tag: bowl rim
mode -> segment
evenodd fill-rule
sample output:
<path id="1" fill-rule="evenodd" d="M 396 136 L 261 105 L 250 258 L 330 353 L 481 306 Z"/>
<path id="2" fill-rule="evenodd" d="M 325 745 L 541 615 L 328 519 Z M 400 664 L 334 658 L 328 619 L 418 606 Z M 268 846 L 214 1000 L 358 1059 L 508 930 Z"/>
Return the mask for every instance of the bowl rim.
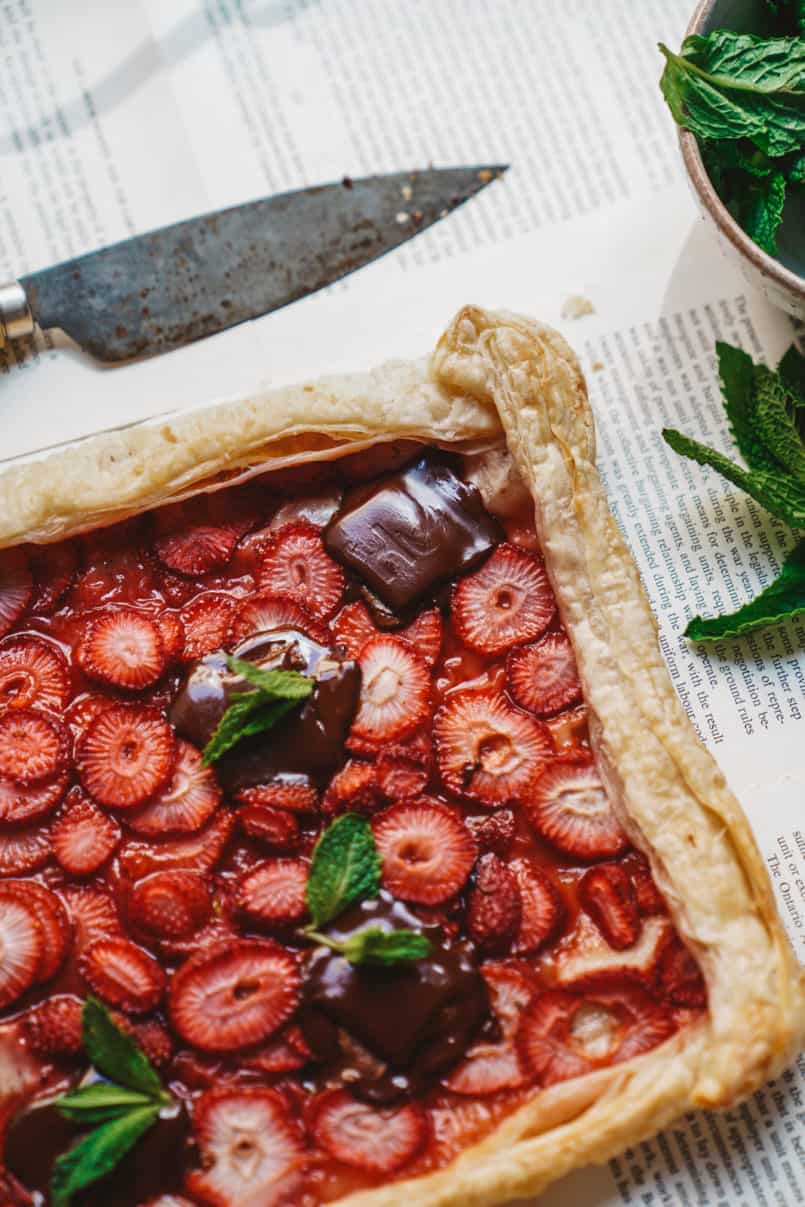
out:
<path id="1" fill-rule="evenodd" d="M 715 221 L 720 231 L 738 251 L 748 259 L 765 276 L 772 278 L 783 287 L 805 298 L 805 277 L 795 272 L 761 249 L 740 226 L 730 213 L 712 183 L 705 167 L 696 137 L 690 132 L 680 127 L 677 132 L 683 160 L 691 182 L 700 200 Z M 705 22 L 714 7 L 716 0 L 700 0 L 685 33 L 685 38 L 701 32 Z"/>

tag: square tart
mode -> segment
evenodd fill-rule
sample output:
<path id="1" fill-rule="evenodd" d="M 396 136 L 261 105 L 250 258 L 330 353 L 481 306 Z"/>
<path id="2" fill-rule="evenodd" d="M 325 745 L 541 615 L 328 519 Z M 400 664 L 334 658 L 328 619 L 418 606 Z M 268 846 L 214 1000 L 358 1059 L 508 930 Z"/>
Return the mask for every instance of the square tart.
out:
<path id="1" fill-rule="evenodd" d="M 656 625 L 633 560 L 610 513 L 595 462 L 593 418 L 576 356 L 556 332 L 528 318 L 467 307 L 452 320 L 430 358 L 312 382 L 97 436 L 3 473 L 0 488 L 0 912 L 36 935 L 36 972 L 0 980 L 0 1116 L 11 1152 L 16 1120 L 83 1075 L 81 1057 L 60 1052 L 41 1021 L 48 1002 L 93 992 L 115 1009 L 179 1089 L 195 1144 L 177 1179 L 144 1183 L 141 1201 L 242 1205 L 335 1202 L 353 1207 L 481 1207 L 536 1193 L 577 1166 L 606 1160 L 694 1109 L 728 1108 L 783 1070 L 805 1035 L 805 982 L 777 915 L 766 870 L 744 814 L 680 705 L 658 648 Z M 313 942 L 298 939 L 305 904 L 274 915 L 258 891 L 268 870 L 303 885 L 316 835 L 345 810 L 368 815 L 384 867 L 380 905 L 434 934 L 440 958 L 463 960 L 457 1012 L 482 1003 L 456 1057 L 421 1075 L 421 1056 L 398 1052 L 409 1014 L 420 1013 L 424 965 L 391 1028 L 361 1016 L 358 1040 L 339 1014 L 337 1059 L 316 1048 L 320 1001 L 312 995 Z M 362 674 L 339 744 L 313 772 L 276 772 L 244 752 L 200 776 L 198 750 L 210 732 L 176 711 L 198 658 L 288 628 Z M 277 981 L 296 969 L 280 1025 L 238 1033 L 239 1019 L 197 1020 L 186 988 L 206 960 L 228 961 L 249 949 Z M 137 714 L 173 741 L 171 771 L 146 765 L 133 788 L 111 782 L 89 740 L 103 721 Z M 169 936 L 151 916 L 146 877 L 179 872 L 184 932 Z M 131 998 L 115 966 L 135 946 L 144 973 Z M 85 866 L 75 831 L 81 818 L 108 848 Z M 112 919 L 88 935 L 86 899 L 104 896 Z M 371 694 L 383 677 L 397 677 L 401 714 Z M 433 531 L 414 514 L 429 490 L 439 497 Z M 126 680 L 117 643 L 139 648 Z M 178 759 L 198 789 L 180 799 Z M 427 1019 L 440 1044 L 446 1013 Z M 254 1131 L 237 1151 L 238 1118 Z"/>

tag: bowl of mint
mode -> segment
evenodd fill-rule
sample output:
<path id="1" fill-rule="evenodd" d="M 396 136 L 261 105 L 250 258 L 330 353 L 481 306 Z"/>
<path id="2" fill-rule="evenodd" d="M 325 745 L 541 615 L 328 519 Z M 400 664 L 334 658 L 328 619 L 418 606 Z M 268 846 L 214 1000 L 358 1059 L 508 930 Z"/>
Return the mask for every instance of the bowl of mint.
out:
<path id="1" fill-rule="evenodd" d="M 665 62 L 661 80 L 662 93 L 680 130 L 681 149 L 687 172 L 705 217 L 715 227 L 728 254 L 738 259 L 747 279 L 766 294 L 772 303 L 805 321 L 805 0 L 702 0 L 679 51 L 660 45 Z"/>

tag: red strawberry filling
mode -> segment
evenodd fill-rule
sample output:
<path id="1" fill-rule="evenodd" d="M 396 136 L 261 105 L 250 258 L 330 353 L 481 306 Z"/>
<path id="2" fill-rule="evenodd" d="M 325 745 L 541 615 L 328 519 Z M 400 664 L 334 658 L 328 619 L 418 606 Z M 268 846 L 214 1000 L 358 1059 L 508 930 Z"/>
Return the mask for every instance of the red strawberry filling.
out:
<path id="1" fill-rule="evenodd" d="M 91 993 L 106 1003 L 180 1097 L 194 1144 L 171 1140 L 177 1174 L 139 1198 L 119 1180 L 100 1183 L 101 1201 L 208 1204 L 322 1202 L 445 1165 L 543 1087 L 647 1052 L 706 1008 L 708 991 L 694 955 L 677 937 L 646 857 L 632 848 L 595 760 L 578 675 L 527 513 L 506 520 L 511 545 L 473 487 L 440 457 L 420 459 L 414 444 L 387 465 L 362 452 L 358 477 L 339 464 L 272 475 L 49 549 L 5 552 L 0 565 L 0 1019 L 19 1020 L 27 1051 L 73 1084 L 87 1067 L 81 1044 L 81 1003 Z M 274 729 L 249 738 L 208 767 L 201 752 L 236 692 L 224 656 L 234 650 L 262 665 L 294 669 L 315 679 L 314 694 Z M 318 837 L 344 814 L 360 814 L 379 855 L 381 889 L 319 927 L 334 949 L 313 938 L 307 888 Z M 404 965 L 352 964 L 338 949 L 368 926 L 427 937 L 431 951 Z"/>

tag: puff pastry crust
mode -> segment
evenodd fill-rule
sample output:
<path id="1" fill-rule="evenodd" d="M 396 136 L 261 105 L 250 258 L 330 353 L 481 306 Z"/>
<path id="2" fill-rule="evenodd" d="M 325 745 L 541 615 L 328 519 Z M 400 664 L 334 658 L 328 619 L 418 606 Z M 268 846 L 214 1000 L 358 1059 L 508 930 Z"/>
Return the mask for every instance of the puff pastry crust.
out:
<path id="1" fill-rule="evenodd" d="M 727 1107 L 781 1071 L 805 1035 L 805 979 L 778 919 L 765 866 L 744 814 L 686 716 L 660 655 L 654 619 L 635 566 L 609 510 L 594 460 L 594 429 L 584 381 L 574 354 L 557 332 L 519 316 L 467 307 L 452 320 L 429 361 L 386 364 L 372 373 L 326 379 L 87 439 L 59 453 L 13 468 L 0 477 L 0 546 L 49 541 L 285 464 L 337 456 L 380 441 L 408 437 L 465 450 L 504 443 L 534 501 L 536 527 L 565 627 L 575 648 L 599 764 L 623 824 L 636 846 L 646 852 L 680 934 L 695 953 L 709 988 L 707 1018 L 634 1060 L 538 1092 L 483 1140 L 438 1172 L 348 1196 L 343 1207 L 485 1207 L 539 1191 L 580 1164 L 605 1161 L 624 1147 L 647 1137 L 689 1109 Z"/>

